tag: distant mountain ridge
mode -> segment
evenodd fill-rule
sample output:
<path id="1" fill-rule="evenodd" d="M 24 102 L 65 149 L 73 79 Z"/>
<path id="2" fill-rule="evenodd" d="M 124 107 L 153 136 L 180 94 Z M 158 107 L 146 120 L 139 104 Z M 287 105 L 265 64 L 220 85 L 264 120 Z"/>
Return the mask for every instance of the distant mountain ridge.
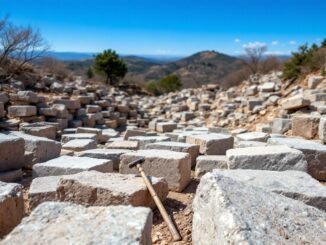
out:
<path id="1" fill-rule="evenodd" d="M 222 79 L 232 72 L 241 68 L 243 65 L 238 58 L 217 52 L 213 51 L 203 51 L 177 61 L 164 64 L 156 64 L 143 60 L 125 59 L 129 69 L 126 79 L 144 83 L 151 81 L 157 81 L 165 76 L 173 74 L 178 75 L 181 79 L 185 87 L 197 87 L 203 84 L 212 83 L 220 83 Z"/>
<path id="2" fill-rule="evenodd" d="M 144 84 L 153 81 L 158 81 L 168 75 L 174 74 L 180 77 L 185 88 L 190 87 L 196 87 L 210 83 L 221 83 L 224 78 L 231 73 L 243 67 L 243 64 L 239 58 L 231 56 L 214 51 L 202 51 L 187 57 L 180 58 L 164 56 L 164 60 L 162 56 L 153 56 L 143 57 L 135 55 L 121 55 L 122 58 L 128 66 L 128 72 L 125 78 L 128 81 L 139 84 Z M 64 52 L 59 54 L 60 58 L 65 58 L 64 62 L 68 68 L 81 75 L 85 74 L 85 72 L 93 63 L 94 54 Z M 71 60 L 67 57 L 76 57 L 81 58 L 78 60 Z"/>

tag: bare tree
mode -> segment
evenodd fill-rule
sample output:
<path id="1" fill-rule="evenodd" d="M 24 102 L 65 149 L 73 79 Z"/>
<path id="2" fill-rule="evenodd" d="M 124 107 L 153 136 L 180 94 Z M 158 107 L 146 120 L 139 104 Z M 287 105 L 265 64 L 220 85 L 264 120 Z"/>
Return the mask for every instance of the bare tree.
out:
<path id="1" fill-rule="evenodd" d="M 244 64 L 249 68 L 252 74 L 255 74 L 259 72 L 260 64 L 264 54 L 266 53 L 267 49 L 267 48 L 266 44 L 257 42 L 255 43 L 249 43 L 249 44 L 244 46 L 244 51 L 245 49 L 246 56 L 243 60 Z"/>
<path id="2" fill-rule="evenodd" d="M 13 61 L 20 68 L 27 63 L 32 61 L 42 56 L 49 48 L 49 47 L 43 39 L 40 34 L 38 30 L 34 30 L 30 27 L 26 27 L 16 26 L 9 22 L 7 17 L 0 21 L 0 67 L 7 69 Z"/>

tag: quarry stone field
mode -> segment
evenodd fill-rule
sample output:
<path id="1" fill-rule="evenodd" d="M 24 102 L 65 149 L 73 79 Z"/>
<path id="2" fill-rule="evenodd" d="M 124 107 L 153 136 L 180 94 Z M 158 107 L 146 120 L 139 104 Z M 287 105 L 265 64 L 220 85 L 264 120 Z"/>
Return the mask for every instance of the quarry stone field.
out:
<path id="1" fill-rule="evenodd" d="M 116 87 L 88 83 L 79 78 L 72 82 L 63 82 L 46 75 L 30 87 L 15 80 L 0 86 L 0 244 L 219 244 L 326 244 L 326 77 L 315 74 L 311 74 L 301 80 L 281 80 L 281 72 L 272 72 L 266 75 L 254 75 L 240 85 L 226 89 L 210 84 L 157 96 L 151 96 L 123 90 Z M 182 240 L 174 242 L 145 184 L 136 168 L 130 169 L 128 163 L 143 157 L 142 167 L 181 235 Z"/>

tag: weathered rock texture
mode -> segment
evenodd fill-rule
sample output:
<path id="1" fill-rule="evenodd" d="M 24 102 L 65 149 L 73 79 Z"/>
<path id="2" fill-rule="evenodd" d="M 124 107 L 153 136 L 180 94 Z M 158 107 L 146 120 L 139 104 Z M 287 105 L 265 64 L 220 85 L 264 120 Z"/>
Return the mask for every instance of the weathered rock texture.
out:
<path id="1" fill-rule="evenodd" d="M 99 245 L 110 244 L 116 245 L 123 244 L 139 244 L 146 245 L 151 244 L 151 236 L 152 214 L 150 209 L 141 207 L 121 206 L 97 207 L 91 207 L 87 208 L 83 206 L 69 203 L 51 202 L 47 202 L 38 206 L 29 217 L 25 218 L 0 244 L 4 245 L 21 244 L 31 245 L 38 244 L 47 244 L 51 245 L 60 244 L 101 244 Z"/>
<path id="2" fill-rule="evenodd" d="M 249 185 L 231 179 L 214 173 L 208 173 L 202 178 L 197 190 L 193 205 L 194 214 L 193 221 L 193 244 L 203 244 L 207 245 L 214 244 L 316 244 L 323 244 L 326 239 L 326 232 L 325 225 L 326 213 L 322 211 L 298 201 Z"/>

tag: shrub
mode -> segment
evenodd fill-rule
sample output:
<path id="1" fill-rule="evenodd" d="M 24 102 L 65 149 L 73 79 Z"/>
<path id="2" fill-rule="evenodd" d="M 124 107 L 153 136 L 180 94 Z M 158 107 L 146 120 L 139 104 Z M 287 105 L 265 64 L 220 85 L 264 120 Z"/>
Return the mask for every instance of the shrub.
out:
<path id="1" fill-rule="evenodd" d="M 165 93 L 173 92 L 181 89 L 183 85 L 182 84 L 181 80 L 178 76 L 174 75 L 170 75 L 163 78 L 158 82 L 150 82 L 146 84 L 146 90 L 151 93 L 155 95 L 159 95 Z"/>
<path id="2" fill-rule="evenodd" d="M 292 57 L 284 64 L 283 73 L 283 77 L 287 79 L 296 78 L 301 75 L 310 72 L 315 71 L 324 67 L 326 59 L 326 54 L 325 50 L 326 42 L 326 38 L 322 43 L 320 47 L 318 45 L 314 44 L 310 47 L 306 44 L 299 47 L 298 51 L 292 53 Z"/>

